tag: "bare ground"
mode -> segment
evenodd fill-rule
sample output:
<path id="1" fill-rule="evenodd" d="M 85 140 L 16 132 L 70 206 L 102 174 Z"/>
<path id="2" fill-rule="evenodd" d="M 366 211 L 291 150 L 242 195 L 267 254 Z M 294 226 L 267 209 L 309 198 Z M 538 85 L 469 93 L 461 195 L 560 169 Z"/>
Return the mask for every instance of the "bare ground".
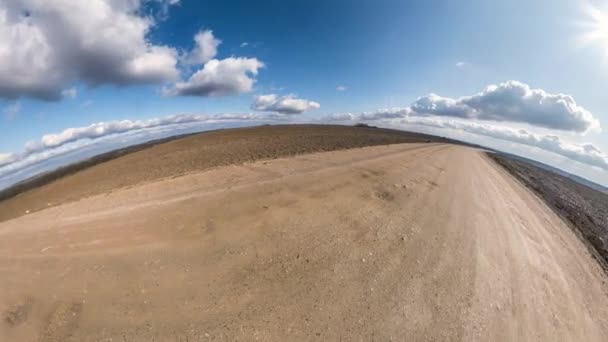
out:
<path id="1" fill-rule="evenodd" d="M 57 170 L 22 183 L 0 192 L 0 222 L 12 218 L 64 203 L 73 201 L 90 196 L 165 178 L 169 178 L 220 166 L 322 151 L 328 151 L 369 146 L 401 143 L 446 142 L 447 139 L 416 133 L 368 127 L 354 127 L 331 125 L 278 125 L 213 131 L 181 137 L 165 139 L 110 152 Z"/>
<path id="2" fill-rule="evenodd" d="M 566 177 L 521 161 L 499 154 L 491 153 L 490 157 L 520 180 L 526 186 L 531 189 L 551 207 L 555 212 L 566 220 L 575 230 L 589 247 L 591 251 L 608 274 L 608 194 L 586 186 Z"/>
<path id="3" fill-rule="evenodd" d="M 608 341 L 608 286 L 603 272 L 568 226 L 533 193 L 482 153 L 472 149 L 450 145 L 425 143 L 382 146 L 312 154 L 222 167 L 146 183 L 63 204 L 0 223 L 0 341 L 250 341 L 402 341 Z"/>

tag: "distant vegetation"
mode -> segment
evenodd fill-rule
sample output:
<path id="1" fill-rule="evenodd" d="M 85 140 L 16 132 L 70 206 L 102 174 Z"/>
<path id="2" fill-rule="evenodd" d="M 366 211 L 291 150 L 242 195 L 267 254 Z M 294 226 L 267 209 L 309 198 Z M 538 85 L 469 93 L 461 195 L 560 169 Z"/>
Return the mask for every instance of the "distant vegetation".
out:
<path id="1" fill-rule="evenodd" d="M 372 128 L 377 128 L 376 126 L 372 126 L 365 123 L 357 123 L 353 126 L 355 127 Z"/>

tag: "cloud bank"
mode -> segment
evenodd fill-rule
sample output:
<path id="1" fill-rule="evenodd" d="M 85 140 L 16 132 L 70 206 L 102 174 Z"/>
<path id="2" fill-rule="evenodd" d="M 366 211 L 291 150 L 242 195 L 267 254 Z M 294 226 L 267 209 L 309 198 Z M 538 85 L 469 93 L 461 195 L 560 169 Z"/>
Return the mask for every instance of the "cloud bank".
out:
<path id="1" fill-rule="evenodd" d="M 410 106 L 413 115 L 425 115 L 444 116 L 470 119 L 522 123 L 545 128 L 581 133 L 585 133 L 592 130 L 600 130 L 599 121 L 588 111 L 576 103 L 572 96 L 563 94 L 552 94 L 540 89 L 532 89 L 526 84 L 516 81 L 509 81 L 495 85 L 490 85 L 483 91 L 475 95 L 456 98 L 443 97 L 435 94 L 430 94 L 420 98 Z"/>
<path id="2" fill-rule="evenodd" d="M 60 100 L 66 84 L 77 80 L 92 85 L 106 84 L 123 85 L 159 82 L 174 80 L 179 74 L 177 67 L 177 51 L 171 47 L 152 43 L 146 36 L 155 24 L 154 18 L 144 16 L 139 12 L 143 0 L 98 0 L 76 1 L 54 0 L 3 0 L 0 5 L 0 97 L 11 99 L 28 96 L 44 100 Z M 167 5 L 178 3 L 170 0 Z"/>
<path id="3" fill-rule="evenodd" d="M 443 129 L 451 129 L 516 143 L 537 148 L 560 155 L 573 160 L 608 171 L 608 156 L 592 143 L 574 144 L 565 143 L 558 135 L 542 135 L 533 133 L 528 130 L 463 121 L 448 120 L 441 118 L 434 118 L 408 117 L 409 109 L 395 109 L 393 110 L 379 110 L 375 112 L 366 112 L 358 114 L 346 113 L 339 113 L 326 116 L 322 121 L 334 122 L 388 120 L 392 122 L 396 119 L 403 124 L 407 124 L 424 126 Z"/>
<path id="4" fill-rule="evenodd" d="M 298 98 L 294 95 L 279 96 L 275 94 L 268 94 L 266 95 L 260 95 L 255 97 L 251 106 L 252 110 L 271 112 L 288 115 L 295 114 L 300 114 L 307 111 L 321 108 L 318 102 Z"/>
<path id="5" fill-rule="evenodd" d="M 520 123 L 543 128 L 578 133 L 584 133 L 601 130 L 599 120 L 588 111 L 576 103 L 572 96 L 561 94 L 551 94 L 541 89 L 533 89 L 523 83 L 516 81 L 509 81 L 495 85 L 490 85 L 483 91 L 475 95 L 456 98 L 443 97 L 435 94 L 431 94 L 418 98 L 410 107 L 381 109 L 373 112 L 338 114 L 333 114 L 325 118 L 330 121 L 341 121 L 342 117 L 350 117 L 357 120 L 369 121 L 419 117 L 451 117 L 461 119 L 514 123 Z"/>
<path id="6" fill-rule="evenodd" d="M 321 120 L 328 122 L 385 121 L 393 124 L 397 123 L 424 126 L 436 128 L 456 130 L 537 148 L 592 166 L 608 171 L 608 155 L 591 143 L 574 144 L 565 142 L 558 136 L 554 134 L 538 134 L 525 129 L 519 129 L 506 126 L 500 126 L 481 123 L 472 120 L 464 114 L 468 109 L 460 104 L 457 99 L 441 98 L 432 100 L 433 108 L 425 110 L 423 114 L 412 107 L 380 109 L 372 112 L 352 113 L 337 113 L 326 116 Z M 448 119 L 443 116 L 456 117 L 456 119 Z"/>
<path id="7" fill-rule="evenodd" d="M 524 129 L 518 129 L 507 127 L 451 120 L 416 118 L 412 118 L 401 121 L 405 123 L 447 129 L 452 129 L 489 137 L 534 147 L 557 154 L 570 159 L 608 171 L 608 156 L 597 147 L 590 143 L 576 144 L 570 144 L 563 141 L 559 136 L 553 135 L 544 135 L 536 134 Z"/>
<path id="8" fill-rule="evenodd" d="M 146 120 L 127 120 L 100 122 L 83 127 L 69 128 L 59 133 L 43 135 L 38 141 L 28 142 L 21 153 L 0 153 L 0 177 L 37 163 L 43 162 L 60 154 L 77 149 L 84 145 L 83 141 L 93 142 L 116 135 L 138 132 L 143 134 L 157 130 L 192 124 L 206 124 L 226 122 L 252 121 L 265 119 L 254 114 L 225 114 L 212 116 L 200 115 L 181 114 Z"/>

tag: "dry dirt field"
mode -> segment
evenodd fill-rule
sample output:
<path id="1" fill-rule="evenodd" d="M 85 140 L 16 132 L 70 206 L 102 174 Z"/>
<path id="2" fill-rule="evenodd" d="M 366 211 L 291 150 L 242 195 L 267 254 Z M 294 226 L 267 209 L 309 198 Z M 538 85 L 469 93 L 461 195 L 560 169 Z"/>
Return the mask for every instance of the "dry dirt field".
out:
<path id="1" fill-rule="evenodd" d="M 434 141 L 447 143 L 447 139 L 415 133 L 377 128 L 330 125 L 274 125 L 238 129 L 220 130 L 191 135 L 159 144 L 153 142 L 116 151 L 58 170 L 38 179 L 7 190 L 0 191 L 0 222 L 18 216 L 82 198 L 165 178 L 170 178 L 215 167 L 313 152 L 337 150 L 367 146 Z"/>
<path id="2" fill-rule="evenodd" d="M 410 143 L 325 152 L 218 167 L 174 177 L 160 178 L 65 203 L 0 222 L 0 341 L 476 341 L 608 341 L 608 287 L 605 274 L 570 228 L 532 192 L 477 149 L 437 143 Z M 118 158 L 140 158 L 137 153 Z"/>

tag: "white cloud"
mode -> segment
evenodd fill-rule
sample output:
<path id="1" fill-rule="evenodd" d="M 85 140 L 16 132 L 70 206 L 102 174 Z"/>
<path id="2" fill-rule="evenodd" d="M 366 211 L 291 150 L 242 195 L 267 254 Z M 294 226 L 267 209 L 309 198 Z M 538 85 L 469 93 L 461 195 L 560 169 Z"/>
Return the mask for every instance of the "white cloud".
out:
<path id="1" fill-rule="evenodd" d="M 608 170 L 608 155 L 602 151 L 596 146 L 590 143 L 574 144 L 565 142 L 561 137 L 553 134 L 537 134 L 524 129 L 519 129 L 510 127 L 484 124 L 472 121 L 453 120 L 437 117 L 420 117 L 412 115 L 411 108 L 395 108 L 391 109 L 382 109 L 372 112 L 364 112 L 356 114 L 350 113 L 339 113 L 326 116 L 321 120 L 326 122 L 365 121 L 383 120 L 385 123 L 394 124 L 398 123 L 461 131 L 492 138 L 538 148 L 542 150 L 554 153 L 578 162 Z"/>
<path id="2" fill-rule="evenodd" d="M 198 33 L 194 36 L 195 45 L 194 49 L 187 55 L 184 61 L 188 64 L 203 64 L 209 61 L 214 58 L 217 54 L 217 50 L 218 46 L 222 43 L 222 41 L 214 37 L 212 30 L 206 30 Z"/>
<path id="3" fill-rule="evenodd" d="M 600 130 L 599 121 L 588 111 L 576 103 L 572 96 L 561 94 L 550 94 L 541 89 L 532 89 L 526 84 L 516 81 L 509 81 L 496 85 L 490 85 L 483 91 L 475 95 L 458 98 L 449 98 L 431 94 L 420 98 L 410 107 L 413 113 L 419 115 L 426 115 L 447 116 L 472 119 L 524 123 L 545 128 L 584 133 L 593 130 Z"/>
<path id="4" fill-rule="evenodd" d="M 244 48 L 248 46 L 250 44 L 247 42 L 242 42 L 240 45 L 241 48 Z"/>
<path id="5" fill-rule="evenodd" d="M 173 80 L 178 77 L 177 62 L 177 52 L 174 48 L 154 44 L 146 38 L 155 23 L 153 18 L 142 14 L 140 10 L 143 0 L 94 0 L 82 1 L 60 0 L 5 0 L 0 3 L 0 97 L 12 99 L 24 96 L 28 96 L 46 100 L 60 100 L 65 85 L 77 80 L 92 85 L 106 84 L 123 85 Z M 177 1 L 163 1 L 168 6 Z"/>
<path id="6" fill-rule="evenodd" d="M 264 67 L 264 63 L 255 58 L 239 58 L 231 57 L 221 60 L 213 59 L 206 63 L 203 68 L 194 73 L 187 81 L 176 83 L 174 87 L 164 89 L 164 94 L 168 96 L 174 96 L 178 95 L 187 96 L 222 96 L 243 94 L 251 91 L 256 80 L 255 77 L 258 73 L 259 69 Z"/>
<path id="7" fill-rule="evenodd" d="M 241 94 L 252 90 L 258 70 L 265 65 L 255 58 L 228 58 L 221 60 L 215 59 L 221 41 L 214 36 L 211 30 L 200 31 L 194 36 L 195 48 L 181 56 L 174 47 L 153 43 L 147 36 L 160 17 L 166 16 L 169 7 L 179 4 L 179 0 L 96 0 L 82 1 L 60 0 L 5 0 L 0 3 L 0 98 L 14 99 L 24 96 L 53 101 L 77 94 L 74 88 L 64 90 L 76 81 L 92 86 L 110 84 L 119 86 L 145 83 L 178 82 L 164 92 L 169 95 L 216 96 Z M 185 81 L 180 81 L 178 66 L 203 65 Z M 144 8 L 144 3 L 151 5 Z"/>
<path id="8" fill-rule="evenodd" d="M 303 112 L 320 108 L 320 104 L 317 102 L 304 99 L 300 99 L 291 94 L 282 97 L 275 94 L 269 94 L 265 95 L 260 95 L 255 97 L 253 102 L 251 108 L 258 111 L 275 112 L 281 114 L 299 114 Z"/>
<path id="9" fill-rule="evenodd" d="M 221 43 L 220 39 L 215 38 L 211 30 L 200 31 L 194 36 L 195 48 L 182 58 L 183 64 L 202 65 L 200 69 L 194 72 L 187 80 L 178 82 L 171 86 L 163 87 L 163 96 L 193 96 L 212 97 L 238 95 L 249 92 L 253 89 L 259 69 L 265 66 L 263 62 L 255 58 L 230 57 L 221 60 L 216 58 L 218 47 Z M 244 42 L 241 46 L 247 46 Z"/>
<path id="10" fill-rule="evenodd" d="M 73 87 L 72 88 L 66 89 L 61 92 L 62 97 L 67 98 L 73 99 L 76 98 L 77 94 L 77 89 Z"/>
<path id="11" fill-rule="evenodd" d="M 525 145 L 534 147 L 557 154 L 575 161 L 601 168 L 608 171 L 608 156 L 597 147 L 590 143 L 576 144 L 565 143 L 558 135 L 546 135 L 536 134 L 524 129 L 519 129 L 508 127 L 451 120 L 447 120 L 435 118 L 408 118 L 401 122 L 406 123 L 432 127 L 457 130 Z"/>
<path id="12" fill-rule="evenodd" d="M 336 90 L 342 92 L 347 90 L 347 87 L 342 85 L 340 85 L 336 87 Z"/>
<path id="13" fill-rule="evenodd" d="M 214 120 L 241 120 L 254 118 L 252 114 L 218 116 L 196 115 L 191 115 L 184 114 L 180 115 L 172 115 L 161 118 L 146 120 L 128 120 L 101 122 L 82 127 L 73 128 L 69 128 L 57 134 L 49 134 L 42 136 L 39 142 L 33 143 L 29 143 L 26 147 L 26 151 L 32 152 L 36 152 L 42 149 L 53 148 L 81 139 L 94 139 L 113 134 L 123 133 L 129 131 L 162 126 L 195 122 L 202 122 Z"/>
<path id="14" fill-rule="evenodd" d="M 469 65 L 469 63 L 462 61 L 460 61 L 456 63 L 455 66 L 459 68 L 463 68 Z"/>
<path id="15" fill-rule="evenodd" d="M 463 103 L 458 99 L 443 97 L 432 93 L 426 96 L 418 98 L 414 104 L 411 107 L 413 113 L 418 115 L 423 114 L 442 116 L 447 116 L 463 118 L 468 118 L 472 116 L 472 109 Z"/>
<path id="16" fill-rule="evenodd" d="M 7 164 L 11 163 L 16 160 L 16 155 L 13 153 L 0 153 L 0 167 L 1 167 Z"/>
<path id="17" fill-rule="evenodd" d="M 19 101 L 17 101 L 12 104 L 8 106 L 4 109 L 5 116 L 8 120 L 12 120 L 13 119 L 18 115 L 21 110 L 21 105 Z"/>
<path id="18" fill-rule="evenodd" d="M 357 115 L 350 113 L 332 113 L 322 118 L 321 120 L 327 122 L 336 122 L 353 121 L 357 119 L 358 117 Z"/>
<path id="19" fill-rule="evenodd" d="M 369 121 L 379 120 L 394 119 L 402 118 L 406 117 L 410 114 L 411 110 L 408 108 L 388 108 L 384 109 L 380 109 L 372 112 L 363 112 L 357 116 L 358 120 Z"/>

